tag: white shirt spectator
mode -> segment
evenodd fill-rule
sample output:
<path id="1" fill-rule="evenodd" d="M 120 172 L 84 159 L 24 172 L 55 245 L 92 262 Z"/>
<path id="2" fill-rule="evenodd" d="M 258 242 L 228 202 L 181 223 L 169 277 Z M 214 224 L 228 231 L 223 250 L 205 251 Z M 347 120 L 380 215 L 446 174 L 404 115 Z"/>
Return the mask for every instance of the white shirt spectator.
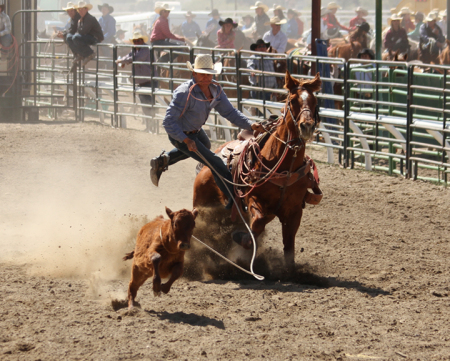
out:
<path id="1" fill-rule="evenodd" d="M 288 39 L 286 35 L 281 31 L 280 31 L 275 35 L 273 35 L 272 30 L 270 30 L 264 34 L 263 39 L 266 42 L 270 42 L 270 45 L 279 53 L 284 53 L 287 45 Z"/>

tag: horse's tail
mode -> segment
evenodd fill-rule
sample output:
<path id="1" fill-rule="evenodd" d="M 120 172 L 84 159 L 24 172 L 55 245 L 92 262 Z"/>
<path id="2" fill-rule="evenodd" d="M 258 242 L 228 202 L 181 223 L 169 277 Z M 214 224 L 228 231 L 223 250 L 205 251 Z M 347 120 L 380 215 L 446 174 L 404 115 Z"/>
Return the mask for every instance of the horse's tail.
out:
<path id="1" fill-rule="evenodd" d="M 123 258 L 124 261 L 132 259 L 134 256 L 134 251 L 131 252 L 126 254 Z"/>

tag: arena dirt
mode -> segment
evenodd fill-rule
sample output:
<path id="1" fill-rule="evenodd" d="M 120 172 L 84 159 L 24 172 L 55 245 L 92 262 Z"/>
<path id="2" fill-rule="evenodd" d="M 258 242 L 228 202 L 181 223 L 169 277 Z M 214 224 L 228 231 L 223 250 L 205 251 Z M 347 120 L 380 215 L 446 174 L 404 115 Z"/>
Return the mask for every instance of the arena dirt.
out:
<path id="1" fill-rule="evenodd" d="M 138 292 L 140 307 L 128 312 L 124 305 L 131 263 L 120 260 L 124 253 L 132 250 L 137 230 L 150 219 L 164 212 L 165 205 L 174 210 L 191 207 L 195 162 L 187 159 L 163 174 L 159 188 L 153 187 L 148 178 L 148 160 L 163 148 L 171 148 L 166 136 L 114 129 L 94 123 L 0 124 L 0 360 L 247 360 L 450 360 L 449 300 L 450 262 L 449 190 L 441 186 L 360 170 L 348 170 L 324 163 L 325 152 L 309 145 L 307 151 L 318 163 L 325 198 L 319 206 L 307 206 L 296 241 L 297 273 L 287 276 L 282 271 L 281 225 L 275 220 L 269 225 L 262 241 L 256 271 L 269 275 L 270 280 L 260 282 L 225 267 L 219 278 L 209 277 L 199 281 L 198 274 L 176 281 L 170 294 L 154 299 L 149 281 Z M 200 260 L 190 256 L 190 265 Z"/>

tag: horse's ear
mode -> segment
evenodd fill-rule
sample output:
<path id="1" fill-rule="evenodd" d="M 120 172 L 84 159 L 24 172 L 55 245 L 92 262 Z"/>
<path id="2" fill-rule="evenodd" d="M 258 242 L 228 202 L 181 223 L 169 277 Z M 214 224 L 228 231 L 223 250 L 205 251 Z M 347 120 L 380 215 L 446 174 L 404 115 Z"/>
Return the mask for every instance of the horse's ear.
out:
<path id="1" fill-rule="evenodd" d="M 408 53 L 405 53 L 403 56 L 403 61 L 407 62 L 408 57 Z"/>
<path id="2" fill-rule="evenodd" d="M 284 89 L 290 90 L 294 88 L 298 85 L 298 81 L 293 78 L 292 77 L 289 72 L 290 71 L 286 70 L 285 81 Z"/>
<path id="3" fill-rule="evenodd" d="M 318 72 L 315 77 L 314 79 L 309 80 L 301 82 L 300 85 L 305 88 L 312 92 L 316 92 L 320 90 L 321 88 L 321 84 L 320 73 Z"/>

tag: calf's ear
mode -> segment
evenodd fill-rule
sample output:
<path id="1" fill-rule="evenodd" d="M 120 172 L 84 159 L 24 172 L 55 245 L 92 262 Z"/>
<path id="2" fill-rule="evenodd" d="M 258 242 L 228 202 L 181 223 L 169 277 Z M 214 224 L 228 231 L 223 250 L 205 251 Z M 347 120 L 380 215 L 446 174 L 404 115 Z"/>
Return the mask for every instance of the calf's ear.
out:
<path id="1" fill-rule="evenodd" d="M 194 220 L 196 218 L 198 214 L 198 211 L 195 207 L 192 211 L 192 213 L 194 217 Z"/>
<path id="2" fill-rule="evenodd" d="M 167 207 L 165 207 L 166 212 L 170 219 L 174 218 L 173 217 L 173 212 Z"/>

